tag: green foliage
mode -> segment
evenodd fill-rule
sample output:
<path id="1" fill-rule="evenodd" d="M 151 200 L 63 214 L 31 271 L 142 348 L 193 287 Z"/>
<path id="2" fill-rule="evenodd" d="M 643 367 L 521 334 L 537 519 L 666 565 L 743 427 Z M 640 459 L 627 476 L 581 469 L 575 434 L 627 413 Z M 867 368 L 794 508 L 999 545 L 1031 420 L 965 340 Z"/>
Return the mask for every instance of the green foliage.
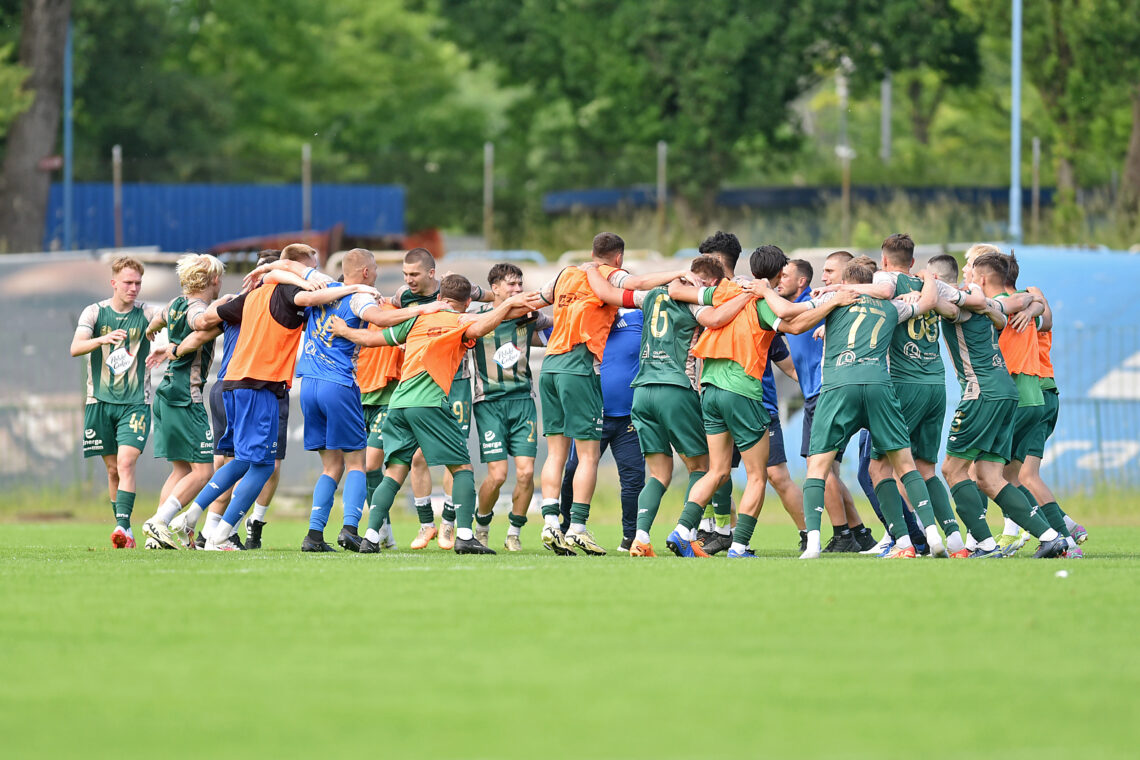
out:
<path id="1" fill-rule="evenodd" d="M 9 125 L 17 116 L 30 106 L 34 97 L 34 93 L 21 89 L 29 73 L 23 66 L 9 62 L 13 47 L 12 43 L 0 44 L 0 138 L 6 135 Z"/>

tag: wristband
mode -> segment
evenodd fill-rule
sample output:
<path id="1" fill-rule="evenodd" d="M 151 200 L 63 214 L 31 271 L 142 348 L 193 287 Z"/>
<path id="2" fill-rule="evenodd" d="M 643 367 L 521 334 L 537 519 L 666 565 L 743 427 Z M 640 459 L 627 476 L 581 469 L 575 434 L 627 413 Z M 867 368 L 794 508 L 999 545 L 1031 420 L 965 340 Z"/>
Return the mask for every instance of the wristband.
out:
<path id="1" fill-rule="evenodd" d="M 627 290 L 623 290 L 622 301 L 622 307 L 629 309 L 635 308 L 634 291 Z"/>

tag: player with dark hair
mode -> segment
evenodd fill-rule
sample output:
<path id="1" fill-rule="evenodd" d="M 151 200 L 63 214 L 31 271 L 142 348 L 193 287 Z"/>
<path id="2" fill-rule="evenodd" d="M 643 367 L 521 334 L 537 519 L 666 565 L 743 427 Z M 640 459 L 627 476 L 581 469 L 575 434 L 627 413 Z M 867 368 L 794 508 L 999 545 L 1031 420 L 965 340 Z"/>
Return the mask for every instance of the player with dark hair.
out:
<path id="1" fill-rule="evenodd" d="M 380 529 L 389 515 L 392 502 L 410 471 L 412 455 L 420 449 L 428 466 L 444 465 L 452 473 L 458 526 L 454 550 L 460 554 L 495 554 L 474 538 L 472 524 L 476 507 L 475 485 L 468 446 L 446 400 L 458 366 L 474 341 L 492 331 L 503 319 L 519 317 L 531 311 L 537 300 L 534 293 L 514 295 L 490 311 L 471 319 L 462 316 L 470 303 L 471 284 L 464 276 L 451 274 L 441 280 L 439 296 L 443 309 L 414 317 L 382 331 L 352 329 L 340 318 L 329 320 L 331 333 L 363 346 L 406 346 L 400 382 L 392 396 L 384 426 L 385 476 L 373 495 L 368 528 L 360 547 L 360 553 L 380 553 Z"/>
<path id="2" fill-rule="evenodd" d="M 509 525 L 504 547 L 510 551 L 521 551 L 521 530 L 527 520 L 526 513 L 534 493 L 534 472 L 539 428 L 530 363 L 530 348 L 544 343 L 543 331 L 553 325 L 552 319 L 545 312 L 535 311 L 502 322 L 476 341 L 470 352 L 475 367 L 473 409 L 480 449 L 480 460 L 487 465 L 487 474 L 479 489 L 475 536 L 484 546 L 488 545 L 490 524 L 493 518 L 493 509 L 508 475 L 508 457 L 514 458 L 515 481 Z M 488 282 L 495 299 L 493 305 L 485 305 L 476 313 L 484 314 L 522 292 L 523 272 L 516 264 L 500 263 L 493 266 L 488 273 Z"/>

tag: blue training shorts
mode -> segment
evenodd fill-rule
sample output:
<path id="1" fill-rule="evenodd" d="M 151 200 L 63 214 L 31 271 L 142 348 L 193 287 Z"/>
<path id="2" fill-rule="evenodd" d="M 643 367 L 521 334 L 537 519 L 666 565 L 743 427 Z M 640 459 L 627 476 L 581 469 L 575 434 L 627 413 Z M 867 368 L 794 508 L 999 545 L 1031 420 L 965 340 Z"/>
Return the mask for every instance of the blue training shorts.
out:
<path id="1" fill-rule="evenodd" d="M 221 450 L 233 451 L 235 459 L 256 464 L 273 464 L 277 453 L 279 425 L 279 399 L 272 390 L 238 388 L 223 393 L 223 403 L 228 423 L 224 434 L 215 447 Z"/>
<path id="2" fill-rule="evenodd" d="M 304 418 L 304 446 L 306 450 L 328 450 L 356 451 L 364 449 L 368 443 L 360 392 L 358 385 L 347 386 L 318 378 L 306 376 L 301 380 L 300 403 Z"/>

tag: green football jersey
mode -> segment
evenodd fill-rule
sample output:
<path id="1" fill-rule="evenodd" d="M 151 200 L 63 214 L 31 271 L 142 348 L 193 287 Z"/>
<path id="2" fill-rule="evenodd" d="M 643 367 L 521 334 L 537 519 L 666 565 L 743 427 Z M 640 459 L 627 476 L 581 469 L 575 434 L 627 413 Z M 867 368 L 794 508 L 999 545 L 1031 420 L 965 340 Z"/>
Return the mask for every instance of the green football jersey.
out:
<path id="1" fill-rule="evenodd" d="M 535 312 L 527 316 L 502 322 L 491 332 L 479 339 L 469 353 L 475 365 L 473 403 L 489 400 L 533 397 L 533 378 L 530 365 L 530 349 L 538 333 L 552 325 L 551 317 L 543 312 Z M 493 309 L 493 305 L 487 304 L 478 313 L 484 313 Z"/>
<path id="2" fill-rule="evenodd" d="M 916 314 L 894 330 L 889 351 L 889 369 L 892 380 L 905 383 L 939 385 L 945 385 L 945 370 L 938 342 L 940 333 L 939 326 L 940 318 L 934 310 L 923 314 Z M 923 282 L 920 278 L 900 272 L 895 280 L 896 296 L 921 291 Z"/>
<path id="3" fill-rule="evenodd" d="M 170 406 L 187 406 L 193 403 L 202 403 L 204 398 L 203 389 L 213 359 L 214 341 L 210 341 L 193 352 L 186 354 L 168 363 L 163 378 L 156 391 Z M 209 305 L 201 299 L 190 299 L 185 296 L 179 296 L 172 301 L 166 310 L 167 329 L 170 342 L 174 344 L 181 343 L 194 331 L 190 325 Z"/>
<path id="4" fill-rule="evenodd" d="M 913 316 L 914 307 L 863 295 L 854 304 L 836 308 L 827 315 L 823 351 L 821 391 L 847 385 L 888 384 L 892 381 L 887 364 L 887 355 L 890 349 L 894 332 L 901 318 Z"/>
<path id="5" fill-rule="evenodd" d="M 397 294 L 399 308 L 407 308 L 411 306 L 429 303 L 438 299 L 439 291 L 438 286 L 434 293 L 423 295 L 419 295 L 413 292 L 411 289 L 404 286 Z"/>
<path id="6" fill-rule="evenodd" d="M 697 389 L 696 374 L 696 357 L 690 352 L 699 327 L 695 314 L 701 308 L 678 302 L 669 297 L 667 287 L 658 287 L 646 292 L 638 292 L 635 296 L 635 303 L 644 311 L 644 328 L 641 335 L 641 347 L 639 355 L 639 371 L 630 385 L 634 387 L 654 384 L 674 385 Z M 712 288 L 706 288 L 711 297 Z"/>
<path id="7" fill-rule="evenodd" d="M 129 312 L 119 313 L 112 308 L 110 298 L 87 307 L 80 316 L 76 337 L 87 338 L 105 335 L 118 329 L 126 330 L 128 338 L 117 346 L 110 344 L 100 345 L 88 355 L 87 380 L 87 403 L 102 402 L 118 404 L 141 404 L 150 402 L 150 375 L 145 366 L 145 360 L 150 351 L 150 342 L 146 336 L 146 329 L 151 319 L 160 309 L 138 302 Z"/>
<path id="8" fill-rule="evenodd" d="M 1018 399 L 1018 390 L 1009 373 L 999 346 L 999 334 L 990 319 L 984 315 L 964 310 L 959 314 L 959 321 L 943 320 L 943 327 L 947 346 L 961 387 L 963 400 L 972 400 L 982 397 L 990 399 Z"/>

